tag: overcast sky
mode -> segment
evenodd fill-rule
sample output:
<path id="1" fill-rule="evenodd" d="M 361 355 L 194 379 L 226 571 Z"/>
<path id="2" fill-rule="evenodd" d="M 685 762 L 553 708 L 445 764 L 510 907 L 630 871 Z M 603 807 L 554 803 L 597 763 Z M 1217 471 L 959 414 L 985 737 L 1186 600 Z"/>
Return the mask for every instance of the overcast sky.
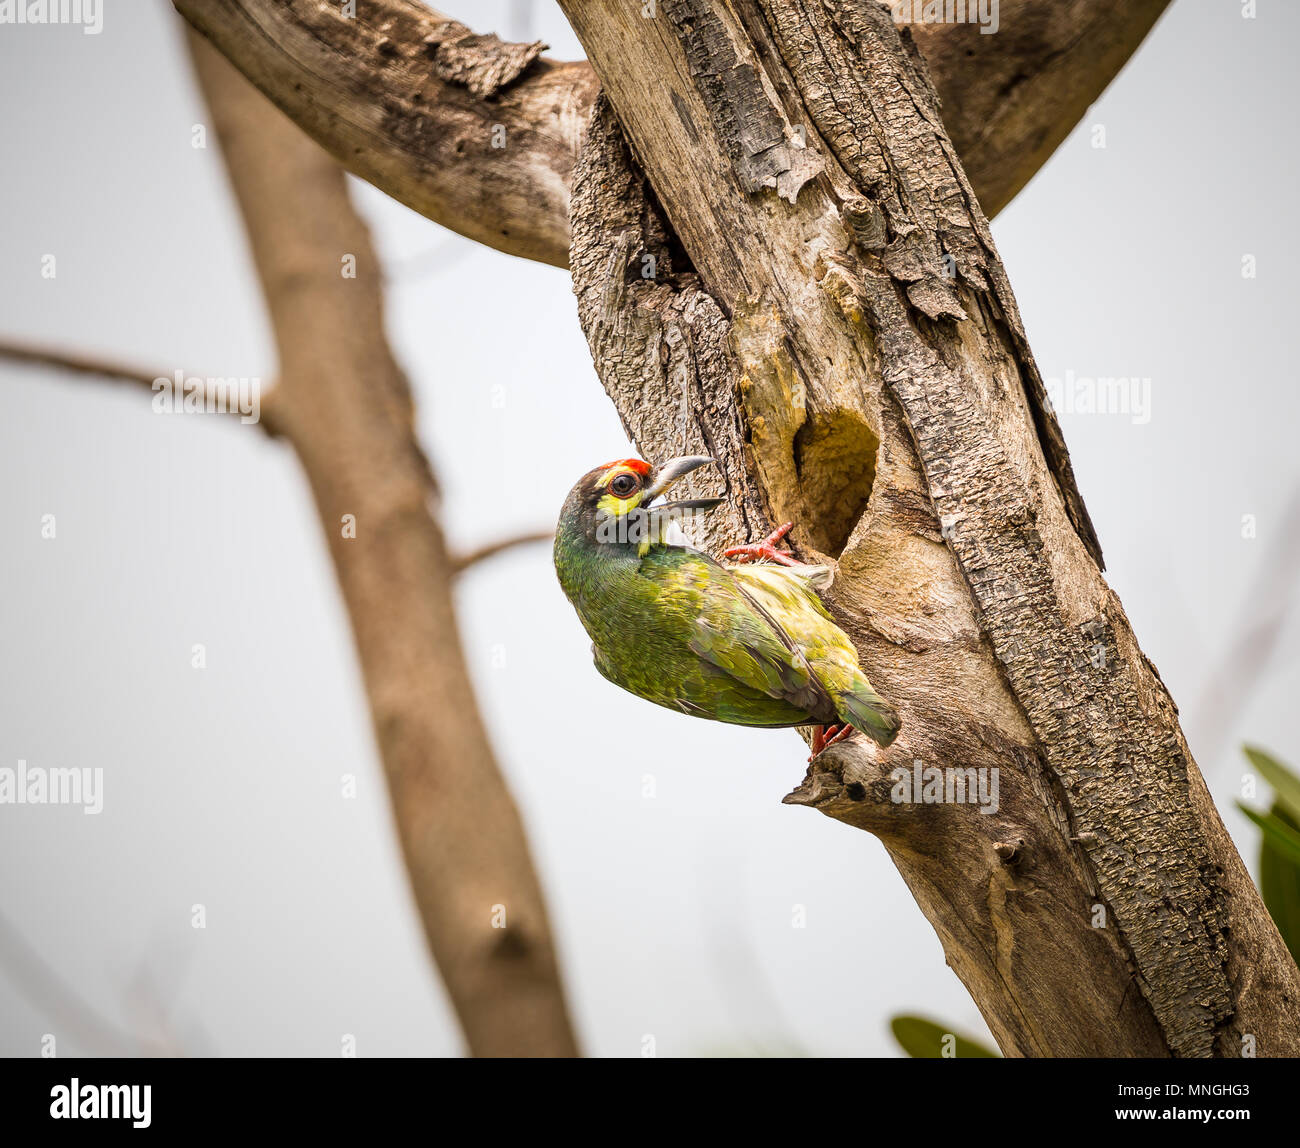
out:
<path id="1" fill-rule="evenodd" d="M 228 419 L 155 416 L 144 391 L 0 363 L 6 411 L 0 427 L 0 766 L 102 768 L 104 809 L 0 805 L 0 914 L 68 987 L 123 1030 L 153 1033 L 158 1005 L 189 1053 L 332 1056 L 351 1033 L 360 1055 L 456 1055 L 460 1038 L 426 953 L 396 848 L 348 628 L 308 491 L 291 451 Z M 1251 632 L 1267 604 L 1262 578 L 1293 591 L 1283 514 L 1297 489 L 1295 126 L 1300 5 L 1263 0 L 1251 21 L 1236 0 L 1177 0 L 1126 70 L 994 228 L 1043 374 L 1052 379 L 1107 376 L 1147 380 L 1148 412 L 1061 415 L 1076 471 L 1129 619 L 1181 708 L 1185 729 L 1231 831 L 1254 869 L 1257 836 L 1231 806 L 1243 772 L 1236 745 L 1248 738 L 1298 761 L 1296 621 L 1287 621 L 1270 659 Z M 582 1043 L 595 1056 L 638 1056 L 646 1033 L 664 1056 L 799 1049 L 817 1055 L 894 1055 L 886 1018 L 921 1011 L 979 1036 L 985 1026 L 877 840 L 780 798 L 803 777 L 805 748 L 793 731 L 750 731 L 684 718 L 620 693 L 592 669 L 588 641 L 556 584 L 546 546 L 485 563 L 459 589 L 464 644 L 542 874 Z M 204 115 L 169 6 L 108 0 L 100 35 L 66 27 L 0 26 L 0 334 L 140 363 L 155 371 L 275 377 L 274 349 L 218 153 L 190 143 Z M 479 248 L 354 182 L 390 273 L 389 333 L 417 392 L 421 437 L 441 480 L 447 532 L 460 547 L 550 525 L 575 478 L 629 446 L 588 359 L 566 273 Z M 48 1033 L 64 1054 L 98 1051 L 15 966 L 13 941 L 0 932 L 0 1054 L 37 1056 Z M 581 51 L 552 4 L 443 3 L 478 30 L 547 40 L 561 59 Z M 1261 676 L 1238 696 L 1242 635 Z M 341 797 L 340 776 L 358 775 L 358 797 Z M 191 668 L 193 644 L 206 646 L 207 669 Z"/>

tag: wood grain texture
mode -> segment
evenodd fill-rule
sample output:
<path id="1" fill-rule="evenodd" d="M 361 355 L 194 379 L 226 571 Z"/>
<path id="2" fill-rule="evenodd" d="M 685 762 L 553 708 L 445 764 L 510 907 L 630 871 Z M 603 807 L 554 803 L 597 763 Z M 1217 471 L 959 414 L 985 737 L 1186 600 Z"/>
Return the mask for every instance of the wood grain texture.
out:
<path id="1" fill-rule="evenodd" d="M 833 611 L 857 644 L 868 676 L 903 714 L 903 733 L 888 751 L 857 740 L 827 752 L 789 799 L 880 835 L 1007 1054 L 1239 1056 L 1248 1035 L 1262 1056 L 1300 1052 L 1300 978 L 1225 831 L 1181 735 L 1174 706 L 1100 572 L 1100 554 L 983 214 L 946 132 L 922 57 L 876 5 L 860 0 L 661 0 L 655 20 L 613 0 L 560 0 L 603 81 L 610 107 L 599 106 L 574 187 L 572 265 L 580 315 L 601 377 L 646 458 L 705 449 L 719 458 L 731 510 L 698 538 L 706 546 L 759 536 L 775 521 L 796 519 L 795 542 L 809 560 L 837 562 Z M 999 770 L 1001 807 L 989 816 L 968 804 L 908 804 L 891 801 L 892 770 L 912 765 Z"/>
<path id="2" fill-rule="evenodd" d="M 540 57 L 541 44 L 513 45 L 471 30 L 411 0 L 358 0 L 356 18 L 345 17 L 340 4 L 314 0 L 176 0 L 176 8 L 290 118 L 349 170 L 416 211 L 486 245 L 528 258 L 564 266 L 568 247 L 567 209 L 572 168 L 598 84 L 586 63 L 562 64 Z"/>
<path id="3" fill-rule="evenodd" d="M 411 391 L 384 335 L 381 269 L 366 227 L 350 202 L 342 169 L 275 109 L 206 42 L 193 35 L 190 46 L 241 210 L 281 359 L 276 412 L 311 486 L 352 628 L 402 852 L 427 940 L 472 1054 L 479 1056 L 576 1056 L 546 913 L 520 818 L 496 762 L 471 685 L 457 629 L 451 589 L 456 568 L 436 516 L 437 488 L 416 436 Z M 340 274 L 344 255 L 355 257 L 356 276 Z"/>
<path id="4" fill-rule="evenodd" d="M 352 20 L 327 0 L 173 0 L 177 9 L 294 121 L 352 172 L 429 218 L 499 250 L 560 266 L 568 265 L 570 184 L 599 83 L 587 62 L 558 63 L 540 56 L 540 45 L 511 45 L 476 33 L 413 0 L 358 0 Z M 1001 0 L 998 34 L 982 35 L 975 24 L 917 24 L 917 38 L 930 62 L 949 133 L 987 215 L 994 216 L 1042 165 L 1137 47 L 1169 0 Z M 497 126 L 504 130 L 505 147 L 491 146 Z"/>

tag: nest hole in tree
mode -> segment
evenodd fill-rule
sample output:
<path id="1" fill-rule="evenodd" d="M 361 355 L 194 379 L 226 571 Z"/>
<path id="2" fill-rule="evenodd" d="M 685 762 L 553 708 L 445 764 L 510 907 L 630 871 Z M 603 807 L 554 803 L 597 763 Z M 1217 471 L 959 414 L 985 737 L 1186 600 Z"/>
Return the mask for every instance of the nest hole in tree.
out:
<path id="1" fill-rule="evenodd" d="M 823 553 L 839 559 L 855 526 L 866 510 L 874 482 L 879 439 L 859 412 L 841 408 L 825 412 L 813 413 L 796 434 L 794 441 L 796 465 L 799 471 L 801 491 L 809 517 L 802 525 L 811 544 Z"/>

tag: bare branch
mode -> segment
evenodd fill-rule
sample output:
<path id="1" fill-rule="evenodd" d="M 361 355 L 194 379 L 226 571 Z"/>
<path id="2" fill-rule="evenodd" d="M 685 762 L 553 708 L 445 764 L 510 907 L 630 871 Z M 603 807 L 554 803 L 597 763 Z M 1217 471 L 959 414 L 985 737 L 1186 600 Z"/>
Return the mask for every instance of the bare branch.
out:
<path id="1" fill-rule="evenodd" d="M 104 1018 L 53 970 L 52 966 L 36 952 L 20 931 L 0 914 L 0 968 L 7 970 L 15 986 L 25 993 L 34 1005 L 47 1013 L 81 1043 L 89 1054 L 105 1056 L 171 1055 L 171 1051 L 161 1045 L 155 1046 L 121 1030 Z"/>
<path id="2" fill-rule="evenodd" d="M 1135 52 L 1170 0 L 1091 0 L 1087 3 L 1062 3 L 1058 0 L 1001 0 L 996 34 L 983 35 L 976 23 L 909 24 L 938 92 L 944 125 L 986 216 L 992 218 L 1015 197 L 1077 124 Z"/>
<path id="3" fill-rule="evenodd" d="M 412 0 L 359 0 L 356 19 L 344 17 L 338 5 L 306 0 L 175 0 L 177 9 L 282 110 L 349 170 L 420 213 L 490 247 L 559 266 L 567 266 L 569 181 L 598 84 L 586 63 L 559 63 L 538 57 L 539 45 L 510 45 L 471 31 Z"/>
<path id="4" fill-rule="evenodd" d="M 154 382 L 162 374 L 149 372 L 141 368 L 95 357 L 84 356 L 60 350 L 4 340 L 0 340 L 0 358 L 133 384 L 152 390 Z"/>
<path id="5" fill-rule="evenodd" d="M 1201 749 L 1202 760 L 1217 762 L 1234 723 L 1246 710 L 1263 673 L 1275 655 L 1297 603 L 1297 571 L 1300 567 L 1300 488 L 1291 492 L 1277 527 L 1272 530 L 1272 543 L 1260 561 L 1249 591 L 1243 597 L 1230 632 L 1234 637 L 1223 651 L 1210 659 L 1211 672 L 1188 722 L 1196 733 L 1192 739 Z M 1237 750 L 1230 760 L 1239 761 Z"/>
<path id="6" fill-rule="evenodd" d="M 484 1056 L 570 1056 L 576 1053 L 542 895 L 519 816 L 492 752 L 460 645 L 452 596 L 453 565 L 437 518 L 435 482 L 416 435 L 411 390 L 384 336 L 381 269 L 365 225 L 350 202 L 342 169 L 273 108 L 206 41 L 190 36 L 196 70 L 217 130 L 280 350 L 287 430 L 312 489 L 351 622 L 403 854 L 426 937 L 473 1054 Z M 355 256 L 356 278 L 341 277 L 336 258 L 344 252 Z"/>
<path id="7" fill-rule="evenodd" d="M 568 266 L 570 186 L 582 139 L 599 86 L 587 62 L 559 63 L 537 56 L 538 45 L 504 45 L 494 37 L 480 37 L 413 0 L 359 0 L 355 20 L 316 0 L 174 0 L 176 8 L 282 110 L 351 171 L 430 219 L 499 250 L 559 266 Z M 1047 159 L 1140 43 L 1169 0 L 1109 0 L 1064 4 L 1057 0 L 1001 0 L 997 35 L 982 35 L 976 24 L 913 25 L 941 97 L 944 119 L 987 215 L 995 215 Z"/>
<path id="8" fill-rule="evenodd" d="M 55 370 L 130 384 L 155 392 L 159 389 L 155 384 L 162 380 L 171 383 L 176 372 L 162 371 L 152 373 L 140 367 L 51 348 L 0 339 L 0 359 L 46 367 Z M 185 379 L 198 378 L 203 383 L 202 404 L 204 410 L 239 415 L 240 411 L 230 407 L 226 401 L 229 393 L 211 376 L 190 376 L 182 372 Z M 257 426 L 273 438 L 280 433 L 273 410 L 275 388 L 259 395 Z"/>
<path id="9" fill-rule="evenodd" d="M 469 552 L 456 558 L 453 564 L 454 573 L 458 575 L 475 565 L 516 547 L 539 543 L 550 543 L 554 537 L 554 532 L 550 530 L 532 532 L 496 541 Z"/>

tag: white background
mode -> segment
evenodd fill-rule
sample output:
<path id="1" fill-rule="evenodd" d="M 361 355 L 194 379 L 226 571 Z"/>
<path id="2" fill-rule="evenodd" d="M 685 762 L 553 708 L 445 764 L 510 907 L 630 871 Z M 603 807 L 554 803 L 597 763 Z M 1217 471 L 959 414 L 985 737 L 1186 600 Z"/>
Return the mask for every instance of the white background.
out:
<path id="1" fill-rule="evenodd" d="M 346 621 L 308 491 L 290 450 L 227 418 L 154 416 L 145 391 L 0 363 L 0 764 L 104 769 L 105 810 L 0 806 L 0 912 L 49 969 L 119 1028 L 168 1036 L 189 1053 L 334 1056 L 352 1033 L 360 1055 L 457 1055 L 461 1041 L 425 949 L 401 867 Z M 1043 373 L 1150 377 L 1153 417 L 1063 416 L 1076 470 L 1129 618 L 1179 704 L 1193 749 L 1252 868 L 1257 835 L 1231 807 L 1243 771 L 1236 745 L 1250 738 L 1296 761 L 1294 622 L 1270 658 L 1256 635 L 1269 576 L 1289 595 L 1293 565 L 1283 513 L 1295 488 L 1295 63 L 1300 7 L 1260 0 L 1257 20 L 1241 19 L 1239 0 L 1178 0 L 1126 70 L 994 228 Z M 805 749 L 794 733 L 749 731 L 680 717 L 623 694 L 599 677 L 542 546 L 510 553 L 465 577 L 459 594 L 464 641 L 500 757 L 524 813 L 553 918 L 583 1047 L 597 1056 L 640 1055 L 643 1034 L 654 1034 L 659 1055 L 801 1051 L 816 1055 L 895 1055 L 886 1018 L 919 1010 L 979 1036 L 984 1025 L 876 840 L 779 798 L 801 779 Z M 76 28 L 0 26 L 0 334 L 141 363 L 152 371 L 275 377 L 274 350 L 217 150 L 191 147 L 192 126 L 205 121 L 173 12 L 164 3 L 108 3 L 100 36 Z M 448 535 L 463 548 L 550 524 L 574 479 L 628 446 L 588 359 L 566 273 L 479 248 L 354 183 L 389 269 L 388 328 L 418 395 L 421 436 L 441 479 Z M 15 968 L 11 931 L 0 936 L 0 1054 L 38 1055 L 43 1033 L 55 1033 L 60 1054 L 101 1051 Z M 543 3 L 444 3 L 478 30 L 548 40 L 557 59 L 581 54 L 557 9 Z M 190 669 L 192 644 L 206 644 L 208 669 Z M 57 540 L 40 538 L 43 514 L 57 515 Z M 339 796 L 345 773 L 360 779 L 355 801 Z M 1244 253 L 1258 257 L 1258 279 L 1241 278 Z M 207 929 L 191 928 L 192 905 L 206 906 Z M 58 257 L 55 281 L 39 275 L 47 253 Z M 1257 516 L 1258 538 L 1241 537 L 1246 514 Z M 642 798 L 643 775 L 654 774 L 658 796 Z"/>

